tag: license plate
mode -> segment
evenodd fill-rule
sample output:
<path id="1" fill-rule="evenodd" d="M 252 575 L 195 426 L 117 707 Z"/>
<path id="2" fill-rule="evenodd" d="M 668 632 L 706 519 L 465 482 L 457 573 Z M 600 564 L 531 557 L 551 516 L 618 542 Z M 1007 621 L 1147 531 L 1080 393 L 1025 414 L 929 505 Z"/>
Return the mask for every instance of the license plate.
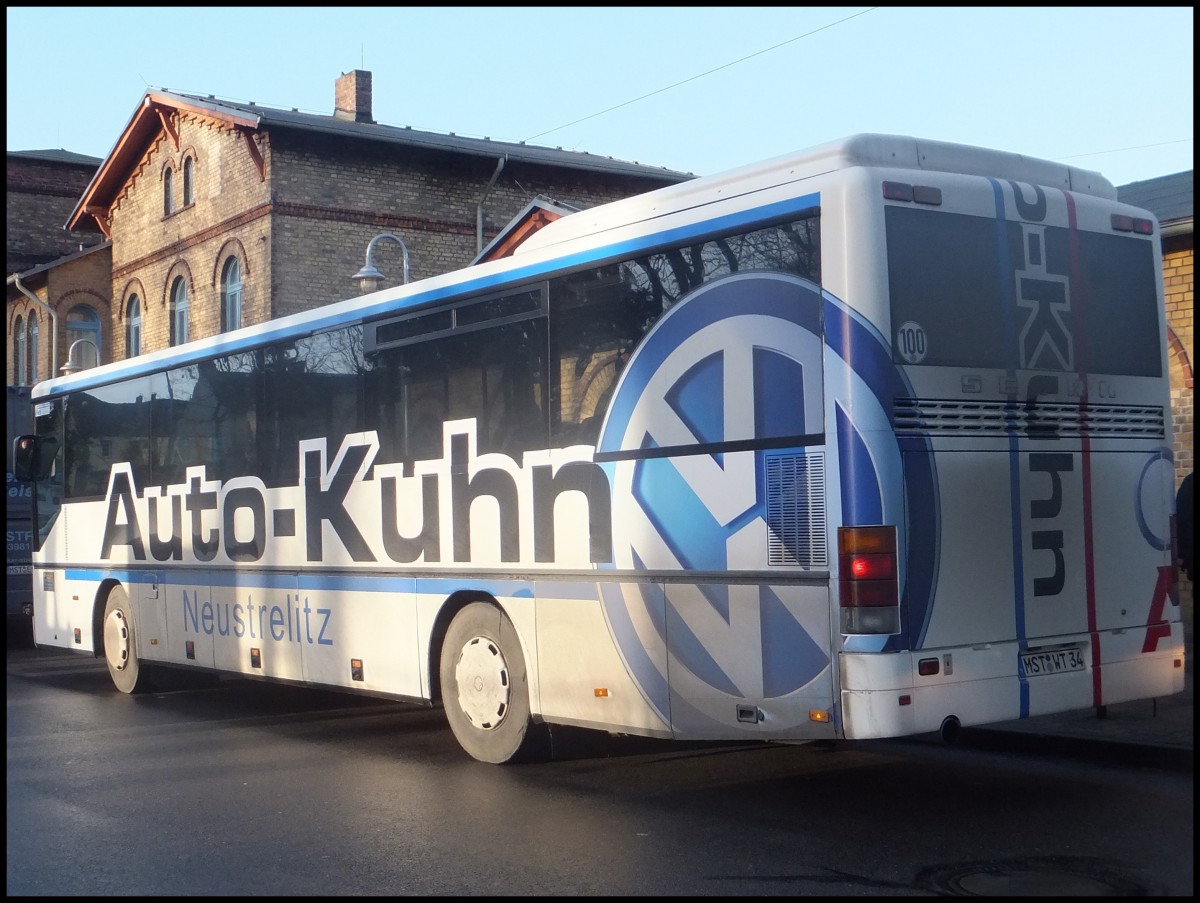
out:
<path id="1" fill-rule="evenodd" d="M 1025 676 L 1030 677 L 1073 671 L 1081 671 L 1086 669 L 1082 647 L 1068 647 L 1052 650 L 1024 653 L 1020 656 Z"/>

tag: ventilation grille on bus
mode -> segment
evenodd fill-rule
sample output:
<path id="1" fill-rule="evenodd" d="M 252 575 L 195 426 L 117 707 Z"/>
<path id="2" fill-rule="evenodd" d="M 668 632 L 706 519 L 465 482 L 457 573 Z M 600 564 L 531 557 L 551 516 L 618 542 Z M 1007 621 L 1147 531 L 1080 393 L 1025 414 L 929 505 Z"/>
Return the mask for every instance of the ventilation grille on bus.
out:
<path id="1" fill-rule="evenodd" d="M 826 517 L 824 479 L 824 453 L 767 456 L 766 462 L 767 520 L 769 530 L 768 563 L 772 566 L 826 567 L 828 563 L 826 536 Z"/>
<path id="2" fill-rule="evenodd" d="M 1162 408 L 1150 406 L 1077 404 L 1049 402 L 963 401 L 932 399 L 896 398 L 894 405 L 894 426 L 898 437 L 938 435 L 949 436 L 1005 436 L 1016 435 L 1029 438 L 1116 437 L 1161 439 L 1165 436 L 1165 418 Z"/>

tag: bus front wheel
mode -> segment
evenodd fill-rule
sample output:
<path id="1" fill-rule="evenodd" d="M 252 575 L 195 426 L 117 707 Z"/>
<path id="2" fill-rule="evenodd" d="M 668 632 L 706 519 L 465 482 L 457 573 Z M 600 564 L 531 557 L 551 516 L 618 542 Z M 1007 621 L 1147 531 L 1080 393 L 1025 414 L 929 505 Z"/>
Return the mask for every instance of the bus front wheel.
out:
<path id="1" fill-rule="evenodd" d="M 145 692 L 150 689 L 149 669 L 138 659 L 136 639 L 131 607 L 126 590 L 119 585 L 111 590 L 107 600 L 103 621 L 103 633 L 104 653 L 111 679 L 119 691 L 129 694 Z"/>
<path id="2" fill-rule="evenodd" d="M 449 627 L 443 644 L 440 671 L 442 702 L 450 726 L 458 742 L 473 757 L 486 763 L 499 764 L 527 757 L 535 741 L 536 728 L 531 719 L 526 667 L 518 638 L 511 621 L 499 607 L 485 602 L 473 602 L 456 614 Z"/>

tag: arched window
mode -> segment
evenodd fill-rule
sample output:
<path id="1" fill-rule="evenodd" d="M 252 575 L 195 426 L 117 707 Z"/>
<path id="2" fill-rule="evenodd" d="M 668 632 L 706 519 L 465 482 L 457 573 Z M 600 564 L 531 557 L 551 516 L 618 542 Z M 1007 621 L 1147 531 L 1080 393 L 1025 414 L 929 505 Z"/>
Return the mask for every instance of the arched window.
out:
<path id="1" fill-rule="evenodd" d="M 39 324 L 37 316 L 31 312 L 28 319 L 27 328 L 28 336 L 29 384 L 33 386 L 39 379 L 38 363 L 38 352 Z"/>
<path id="2" fill-rule="evenodd" d="M 99 316 L 93 309 L 85 305 L 77 305 L 68 312 L 66 326 L 69 360 L 78 365 L 81 369 L 96 366 L 101 361 L 101 330 Z M 71 350 L 79 340 L 85 340 L 72 355 Z"/>
<path id="3" fill-rule="evenodd" d="M 182 344 L 188 341 L 188 296 L 185 278 L 181 276 L 176 278 L 172 285 L 170 307 L 170 344 L 173 346 Z"/>
<path id="4" fill-rule="evenodd" d="M 163 180 L 163 201 L 164 215 L 170 215 L 174 212 L 173 189 L 173 172 L 170 168 L 164 169 Z"/>
<path id="5" fill-rule="evenodd" d="M 126 357 L 131 358 L 141 354 L 140 346 L 141 342 L 142 320 L 140 298 L 135 294 L 129 298 L 126 313 Z"/>
<path id="6" fill-rule="evenodd" d="M 222 311 L 222 331 L 229 331 L 237 329 L 242 325 L 242 284 L 240 270 L 240 263 L 236 257 L 230 257 L 223 266 L 221 281 Z"/>
<path id="7" fill-rule="evenodd" d="M 15 322 L 13 336 L 14 385 L 24 385 L 27 362 L 27 338 L 24 319 L 19 315 Z"/>
<path id="8" fill-rule="evenodd" d="M 184 159 L 183 168 L 183 206 L 186 207 L 194 203 L 194 162 L 193 157 L 189 156 Z"/>

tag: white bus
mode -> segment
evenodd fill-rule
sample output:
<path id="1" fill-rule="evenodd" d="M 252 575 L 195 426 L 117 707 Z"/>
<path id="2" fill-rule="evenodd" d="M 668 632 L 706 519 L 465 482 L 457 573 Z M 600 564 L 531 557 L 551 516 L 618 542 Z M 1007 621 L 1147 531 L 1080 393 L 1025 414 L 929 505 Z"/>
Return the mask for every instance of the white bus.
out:
<path id="1" fill-rule="evenodd" d="M 463 749 L 494 764 L 539 752 L 553 724 L 684 740 L 787 741 L 897 737 L 1167 695 L 1182 690 L 1184 648 L 1172 553 L 1173 468 L 1158 225 L 1149 213 L 1117 203 L 1113 186 L 1098 174 L 1026 156 L 906 137 L 864 135 L 569 215 L 535 233 L 510 257 L 46 382 L 35 387 L 36 439 L 20 440 L 23 476 L 44 479 L 35 545 L 35 642 L 104 657 L 118 689 L 144 691 L 162 666 L 183 666 L 441 705 Z"/>

